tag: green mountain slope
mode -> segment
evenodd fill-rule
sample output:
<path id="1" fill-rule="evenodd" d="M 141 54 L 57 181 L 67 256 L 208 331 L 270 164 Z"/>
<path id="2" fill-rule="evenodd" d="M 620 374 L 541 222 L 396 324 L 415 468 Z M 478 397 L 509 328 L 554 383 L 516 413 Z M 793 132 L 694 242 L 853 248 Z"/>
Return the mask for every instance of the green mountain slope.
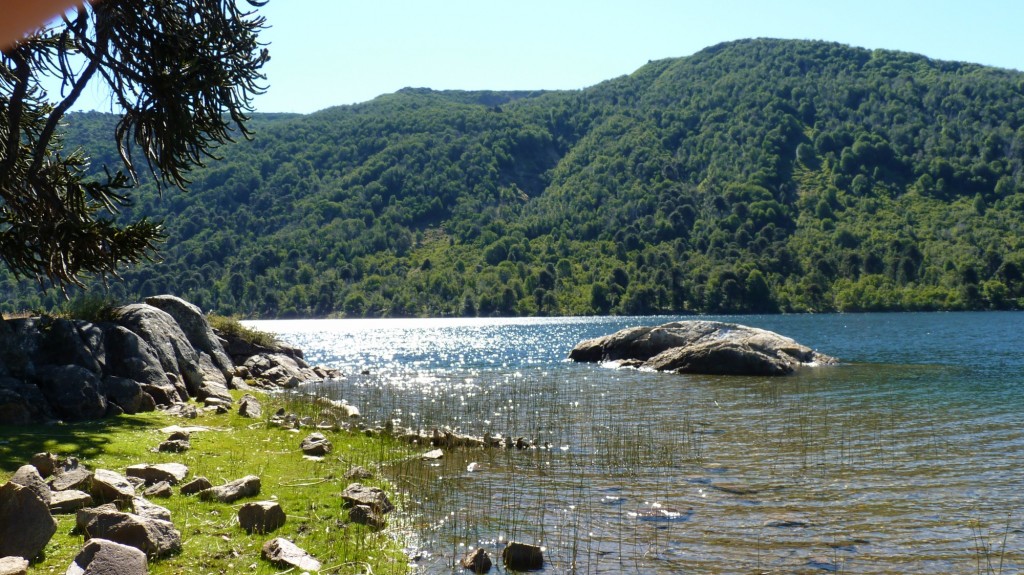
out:
<path id="1" fill-rule="evenodd" d="M 896 52 L 864 50 L 823 42 L 751 40 L 718 45 L 686 58 L 651 62 L 634 73 L 574 92 L 440 92 L 411 88 L 364 103 L 302 116 L 258 117 L 256 139 L 222 148 L 222 159 L 194 171 L 190 192 L 158 192 L 148 183 L 137 189 L 135 213 L 163 219 L 170 234 L 161 262 L 124 271 L 124 285 L 112 285 L 113 296 L 133 298 L 159 292 L 175 292 L 207 309 L 250 316 L 521 315 L 547 314 L 995 309 L 1024 308 L 1024 74 Z M 71 118 L 69 138 L 108 162 L 114 157 L 101 138 L 110 116 L 82 113 Z M 0 278 L 8 309 L 51 305 L 57 298 L 28 284 Z"/>

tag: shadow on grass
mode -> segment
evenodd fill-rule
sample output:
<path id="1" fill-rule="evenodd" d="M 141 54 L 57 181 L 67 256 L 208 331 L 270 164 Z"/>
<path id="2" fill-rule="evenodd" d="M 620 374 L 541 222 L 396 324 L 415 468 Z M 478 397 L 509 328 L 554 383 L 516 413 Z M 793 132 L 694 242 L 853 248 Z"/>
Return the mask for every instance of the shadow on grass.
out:
<path id="1" fill-rule="evenodd" d="M 0 472 L 12 472 L 21 466 L 27 464 L 33 454 L 47 451 L 63 455 L 74 456 L 84 460 L 89 460 L 103 453 L 116 434 L 139 432 L 152 428 L 153 424 L 152 420 L 145 417 L 123 415 L 118 417 L 96 421 L 62 424 L 18 426 L 0 426 Z"/>

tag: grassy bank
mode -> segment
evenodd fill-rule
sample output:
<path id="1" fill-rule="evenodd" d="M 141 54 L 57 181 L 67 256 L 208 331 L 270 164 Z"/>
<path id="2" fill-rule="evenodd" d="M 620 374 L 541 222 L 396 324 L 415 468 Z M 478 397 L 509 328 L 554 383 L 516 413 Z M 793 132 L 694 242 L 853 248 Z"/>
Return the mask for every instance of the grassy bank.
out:
<path id="1" fill-rule="evenodd" d="M 352 482 L 343 476 L 355 464 L 373 471 L 380 463 L 407 455 L 407 448 L 382 437 L 367 437 L 359 433 L 325 431 L 335 450 L 321 461 L 304 460 L 298 443 L 311 430 L 291 431 L 269 425 L 266 417 L 280 406 L 304 416 L 317 408 L 309 403 L 278 396 L 260 396 L 265 405 L 263 420 L 246 419 L 235 414 L 203 414 L 193 421 L 157 412 L 76 424 L 27 427 L 0 427 L 0 485 L 37 451 L 77 457 L 91 469 L 106 468 L 123 474 L 128 464 L 176 462 L 189 466 L 190 478 L 203 475 L 216 485 L 253 473 L 261 478 L 262 490 L 258 497 L 231 504 L 213 503 L 179 495 L 176 487 L 172 498 L 151 500 L 171 510 L 172 520 L 182 536 L 183 551 L 177 556 L 150 562 L 150 574 L 235 573 L 273 574 L 282 571 L 259 558 L 262 543 L 277 536 L 288 538 L 322 562 L 325 573 L 401 574 L 407 572 L 407 562 L 394 526 L 380 532 L 349 522 L 339 494 Z M 44 557 L 31 566 L 29 573 L 64 572 L 84 543 L 83 536 L 72 533 L 75 515 L 57 515 L 58 531 L 44 551 Z M 269 535 L 246 534 L 238 525 L 237 510 L 244 501 L 277 498 L 288 517 L 286 524 Z M 204 426 L 210 430 L 192 433 L 191 450 L 178 454 L 156 452 L 156 446 L 168 436 L 159 429 L 176 424 Z M 384 488 L 397 505 L 397 494 L 382 478 L 362 482 Z"/>

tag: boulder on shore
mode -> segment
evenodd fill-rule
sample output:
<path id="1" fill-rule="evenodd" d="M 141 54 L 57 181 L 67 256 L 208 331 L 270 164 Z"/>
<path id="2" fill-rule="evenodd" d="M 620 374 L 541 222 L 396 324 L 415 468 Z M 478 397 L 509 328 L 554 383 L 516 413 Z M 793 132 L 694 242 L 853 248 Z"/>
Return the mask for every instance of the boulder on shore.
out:
<path id="1" fill-rule="evenodd" d="M 582 362 L 612 362 L 618 365 L 666 372 L 723 375 L 786 375 L 803 366 L 836 364 L 837 360 L 798 343 L 792 339 L 767 330 L 730 323 L 698 320 L 667 323 L 661 326 L 628 328 L 610 335 L 582 341 L 569 353 L 569 359 Z"/>

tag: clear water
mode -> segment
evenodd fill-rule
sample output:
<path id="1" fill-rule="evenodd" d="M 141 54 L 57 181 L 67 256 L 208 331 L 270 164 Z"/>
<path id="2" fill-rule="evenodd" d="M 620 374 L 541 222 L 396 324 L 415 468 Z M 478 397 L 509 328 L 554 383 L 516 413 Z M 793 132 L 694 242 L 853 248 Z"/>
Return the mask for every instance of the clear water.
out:
<path id="1" fill-rule="evenodd" d="M 543 544 L 549 573 L 1020 573 L 1024 565 L 1024 313 L 958 313 L 715 317 L 777 331 L 844 361 L 842 366 L 809 370 L 784 378 L 686 376 L 648 373 L 564 361 L 577 341 L 637 325 L 655 325 L 678 317 L 407 320 L 333 320 L 249 322 L 305 349 L 309 361 L 341 368 L 349 377 L 330 386 L 330 393 L 359 405 L 365 418 L 421 428 L 449 426 L 470 434 L 501 433 L 533 439 L 550 449 L 451 451 L 438 463 L 412 458 L 385 470 L 407 495 L 406 510 L 418 568 L 423 573 L 458 572 L 452 558 L 480 545 L 496 556 L 509 539 Z"/>

